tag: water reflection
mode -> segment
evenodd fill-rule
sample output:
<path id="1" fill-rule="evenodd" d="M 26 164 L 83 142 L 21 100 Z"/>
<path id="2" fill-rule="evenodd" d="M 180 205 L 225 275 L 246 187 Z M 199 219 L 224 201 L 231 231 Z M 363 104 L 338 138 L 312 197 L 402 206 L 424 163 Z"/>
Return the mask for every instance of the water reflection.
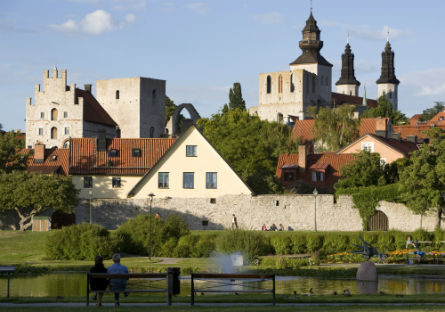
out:
<path id="1" fill-rule="evenodd" d="M 86 277 L 85 273 L 56 273 L 44 275 L 12 278 L 10 287 L 11 296 L 16 297 L 55 297 L 60 296 L 64 297 L 79 296 L 84 296 L 86 291 Z M 342 293 L 344 289 L 347 289 L 353 294 L 369 292 L 362 289 L 355 279 L 325 279 L 309 277 L 277 277 L 276 282 L 276 290 L 278 294 L 291 294 L 295 291 L 300 294 L 308 293 L 311 287 L 316 295 L 321 295 L 332 294 L 333 292 Z M 385 275 L 381 275 L 377 285 L 376 292 L 384 292 L 390 294 L 424 294 L 445 293 L 445 279 L 429 277 Z M 130 280 L 128 284 L 129 288 L 137 289 L 156 288 L 165 288 L 165 281 Z M 241 290 L 240 281 L 233 282 L 233 285 L 229 285 L 225 282 L 217 281 L 196 281 L 198 288 L 215 287 L 217 282 L 221 284 L 222 289 L 233 292 L 237 290 Z M 190 295 L 190 278 L 186 276 L 181 278 L 181 295 Z M 264 282 L 249 283 L 249 287 L 266 288 L 271 288 L 273 284 L 269 281 Z M 3 278 L 0 281 L 0 297 L 6 297 L 7 280 Z"/>

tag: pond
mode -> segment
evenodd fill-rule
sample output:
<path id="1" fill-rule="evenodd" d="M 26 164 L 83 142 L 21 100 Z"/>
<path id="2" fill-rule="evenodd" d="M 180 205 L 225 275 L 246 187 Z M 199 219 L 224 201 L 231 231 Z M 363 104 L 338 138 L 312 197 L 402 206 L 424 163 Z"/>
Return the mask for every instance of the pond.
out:
<path id="1" fill-rule="evenodd" d="M 84 296 L 86 292 L 86 274 L 77 272 L 70 273 L 64 272 L 35 276 L 23 276 L 12 278 L 10 284 L 10 295 L 13 297 L 53 297 L 60 296 L 65 297 L 80 296 Z M 276 290 L 278 294 L 291 294 L 295 291 L 299 294 L 303 294 L 308 293 L 311 288 L 316 295 L 322 294 L 343 293 L 343 289 L 348 289 L 352 294 L 363 293 L 359 288 L 355 279 L 329 279 L 310 277 L 278 276 L 276 279 Z M 389 294 L 424 294 L 445 293 L 445 279 L 437 277 L 388 275 L 380 275 L 377 287 L 377 292 L 382 291 Z M 181 276 L 181 295 L 190 295 L 190 276 Z M 241 287 L 239 281 L 223 282 L 222 289 L 232 292 L 243 288 Z M 129 280 L 128 288 L 147 288 L 148 281 L 144 280 Z M 5 298 L 7 289 L 7 278 L 0 278 L 0 296 Z M 199 288 L 204 288 L 215 285 L 215 281 L 197 281 Z M 159 288 L 165 288 L 165 281 L 150 281 L 150 287 Z M 253 284 L 254 287 L 267 288 L 271 288 L 271 282 L 258 282 Z"/>

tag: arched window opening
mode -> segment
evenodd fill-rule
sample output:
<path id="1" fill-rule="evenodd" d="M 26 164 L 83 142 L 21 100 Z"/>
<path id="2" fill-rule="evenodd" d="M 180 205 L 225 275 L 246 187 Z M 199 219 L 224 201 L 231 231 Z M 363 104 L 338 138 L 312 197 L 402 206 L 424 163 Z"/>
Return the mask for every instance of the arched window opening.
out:
<path id="1" fill-rule="evenodd" d="M 120 94 L 119 90 L 116 90 L 115 94 L 115 98 L 118 99 L 120 98 Z"/>
<path id="2" fill-rule="evenodd" d="M 290 77 L 290 92 L 294 92 L 295 88 L 293 81 L 293 74 L 291 74 Z"/>
<path id="3" fill-rule="evenodd" d="M 57 139 L 57 129 L 58 128 L 55 127 L 51 128 L 51 139 Z"/>
<path id="4" fill-rule="evenodd" d="M 267 92 L 268 94 L 271 93 L 271 77 L 269 76 L 267 76 Z"/>
<path id="5" fill-rule="evenodd" d="M 283 79 L 281 75 L 279 75 L 278 82 L 278 92 L 281 93 L 282 93 L 283 89 Z"/>
<path id="6" fill-rule="evenodd" d="M 155 129 L 154 127 L 150 127 L 150 132 L 149 137 L 152 138 L 154 137 L 154 133 Z"/>
<path id="7" fill-rule="evenodd" d="M 51 111 L 51 120 L 53 120 L 53 121 L 58 119 L 58 112 L 56 108 L 53 108 Z"/>

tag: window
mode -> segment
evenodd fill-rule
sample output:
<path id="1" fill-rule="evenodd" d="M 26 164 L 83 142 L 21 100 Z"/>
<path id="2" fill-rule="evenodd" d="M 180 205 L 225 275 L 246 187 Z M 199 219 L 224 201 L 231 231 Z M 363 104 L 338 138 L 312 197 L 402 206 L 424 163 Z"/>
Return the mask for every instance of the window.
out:
<path id="1" fill-rule="evenodd" d="M 278 113 L 277 116 L 277 121 L 278 123 L 282 123 L 283 121 L 283 114 L 282 113 Z"/>
<path id="2" fill-rule="evenodd" d="M 206 172 L 206 188 L 209 189 L 216 189 L 217 187 L 217 172 Z"/>
<path id="3" fill-rule="evenodd" d="M 278 80 L 278 93 L 282 93 L 283 89 L 283 79 L 281 75 L 279 75 Z"/>
<path id="4" fill-rule="evenodd" d="M 186 157 L 196 157 L 197 155 L 197 146 L 195 145 L 187 145 L 186 148 Z"/>
<path id="5" fill-rule="evenodd" d="M 120 188 L 121 186 L 121 178 L 119 177 L 113 177 L 112 180 L 112 188 Z"/>
<path id="6" fill-rule="evenodd" d="M 269 76 L 267 76 L 267 92 L 268 94 L 271 93 L 271 77 Z"/>
<path id="7" fill-rule="evenodd" d="M 70 142 L 68 139 L 67 141 L 65 141 L 64 145 L 63 143 L 63 148 L 69 148 Z"/>
<path id="8" fill-rule="evenodd" d="M 362 142 L 361 146 L 361 150 L 370 152 L 371 153 L 375 152 L 374 151 L 374 143 L 372 142 Z"/>
<path id="9" fill-rule="evenodd" d="M 210 203 L 212 204 L 216 204 L 216 198 L 210 198 Z"/>
<path id="10" fill-rule="evenodd" d="M 293 181 L 294 179 L 294 172 L 284 172 L 284 181 Z"/>
<path id="11" fill-rule="evenodd" d="M 183 175 L 183 188 L 188 189 L 193 189 L 194 187 L 194 172 L 184 172 Z"/>
<path id="12" fill-rule="evenodd" d="M 40 118 L 43 119 L 45 118 L 45 113 L 43 112 L 40 113 Z"/>
<path id="13" fill-rule="evenodd" d="M 111 149 L 109 152 L 109 156 L 112 157 L 119 157 L 119 150 L 117 149 Z"/>
<path id="14" fill-rule="evenodd" d="M 312 181 L 315 182 L 323 182 L 324 180 L 324 173 L 322 172 L 312 172 Z"/>
<path id="15" fill-rule="evenodd" d="M 132 150 L 132 156 L 135 157 L 141 157 L 141 149 L 135 148 L 133 149 Z"/>
<path id="16" fill-rule="evenodd" d="M 64 131 L 65 135 L 69 135 L 70 131 L 69 132 L 69 127 L 65 127 Z"/>
<path id="17" fill-rule="evenodd" d="M 93 178 L 88 176 L 85 176 L 83 179 L 84 184 L 84 188 L 92 188 L 93 186 Z"/>
<path id="18" fill-rule="evenodd" d="M 385 167 L 387 163 L 387 162 L 386 158 L 381 158 L 380 161 L 380 165 L 383 167 Z"/>
<path id="19" fill-rule="evenodd" d="M 38 131 L 39 136 L 42 136 L 43 134 L 43 128 L 39 128 Z"/>
<path id="20" fill-rule="evenodd" d="M 57 109 L 53 108 L 51 111 L 51 120 L 55 121 L 55 119 L 56 121 L 58 117 L 58 113 Z"/>
<path id="21" fill-rule="evenodd" d="M 120 98 L 120 94 L 119 90 L 116 90 L 115 94 L 115 98 L 118 99 Z"/>
<path id="22" fill-rule="evenodd" d="M 169 188 L 169 173 L 167 172 L 159 172 L 158 175 L 158 188 L 165 189 Z"/>
<path id="23" fill-rule="evenodd" d="M 294 92 L 295 88 L 293 81 L 293 74 L 291 74 L 290 77 L 290 92 Z"/>
<path id="24" fill-rule="evenodd" d="M 51 128 L 51 139 L 57 139 L 58 134 L 57 133 L 57 129 L 58 128 L 55 127 Z"/>
<path id="25" fill-rule="evenodd" d="M 64 111 L 64 118 L 68 118 L 68 112 L 66 111 Z"/>
<path id="26" fill-rule="evenodd" d="M 55 162 L 57 159 L 57 155 L 53 155 L 50 157 L 50 161 L 52 162 Z"/>

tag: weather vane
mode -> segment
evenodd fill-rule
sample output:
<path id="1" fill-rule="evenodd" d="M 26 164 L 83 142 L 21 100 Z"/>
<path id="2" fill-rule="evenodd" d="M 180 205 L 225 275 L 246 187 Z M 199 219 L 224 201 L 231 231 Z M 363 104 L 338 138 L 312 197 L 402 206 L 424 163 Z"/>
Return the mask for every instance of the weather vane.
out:
<path id="1" fill-rule="evenodd" d="M 312 0 L 310 0 L 310 11 L 312 14 Z"/>
<path id="2" fill-rule="evenodd" d="M 347 37 L 347 44 L 349 44 L 350 34 L 349 36 L 349 32 L 348 30 Z"/>

